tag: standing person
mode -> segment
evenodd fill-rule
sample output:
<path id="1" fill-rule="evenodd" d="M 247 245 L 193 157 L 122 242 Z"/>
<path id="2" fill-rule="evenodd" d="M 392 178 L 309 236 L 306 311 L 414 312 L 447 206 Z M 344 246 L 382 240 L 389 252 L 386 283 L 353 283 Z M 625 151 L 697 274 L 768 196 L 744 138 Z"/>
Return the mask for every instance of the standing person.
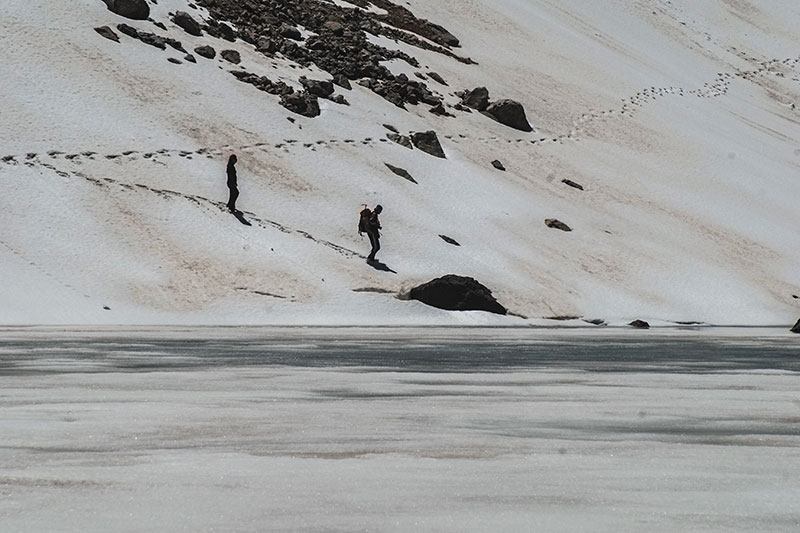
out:
<path id="1" fill-rule="evenodd" d="M 235 204 L 239 194 L 237 179 L 237 175 L 235 165 L 238 159 L 236 155 L 232 154 L 229 158 L 227 165 L 227 185 L 230 191 L 229 198 L 227 205 L 228 209 L 233 212 L 236 212 Z"/>
<path id="2" fill-rule="evenodd" d="M 380 241 L 379 243 L 381 225 L 378 216 L 382 211 L 382 206 L 377 204 L 369 218 L 366 231 L 370 241 L 371 247 L 371 251 L 367 259 L 367 262 L 376 262 L 375 254 L 380 250 Z"/>

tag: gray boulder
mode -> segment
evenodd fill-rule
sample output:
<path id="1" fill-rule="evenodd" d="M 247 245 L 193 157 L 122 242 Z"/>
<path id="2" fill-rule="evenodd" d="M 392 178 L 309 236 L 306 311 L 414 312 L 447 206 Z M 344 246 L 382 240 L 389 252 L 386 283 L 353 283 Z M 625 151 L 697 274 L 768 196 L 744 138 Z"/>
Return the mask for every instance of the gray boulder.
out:
<path id="1" fill-rule="evenodd" d="M 177 11 L 173 17 L 172 20 L 175 24 L 191 35 L 198 36 L 202 36 L 201 26 L 189 13 L 182 11 Z"/>
<path id="2" fill-rule="evenodd" d="M 300 82 L 306 90 L 306 91 L 315 96 L 322 98 L 328 98 L 332 96 L 334 92 L 334 86 L 331 81 L 310 79 L 302 75 L 299 79 Z"/>
<path id="3" fill-rule="evenodd" d="M 119 15 L 130 19 L 139 20 L 147 20 L 150 15 L 150 10 L 149 6 L 145 0 L 103 0 L 109 10 Z"/>
<path id="4" fill-rule="evenodd" d="M 102 36 L 108 39 L 119 43 L 120 41 L 119 37 L 109 26 L 105 26 L 95 28 L 95 31 Z"/>
<path id="5" fill-rule="evenodd" d="M 520 103 L 510 99 L 504 99 L 490 104 L 486 109 L 484 113 L 502 124 L 515 129 L 526 132 L 531 132 L 533 129 L 527 120 L 525 112 L 523 107 Z"/>
<path id="6" fill-rule="evenodd" d="M 280 104 L 289 110 L 295 113 L 311 118 L 318 116 L 321 114 L 317 97 L 304 91 L 281 95 Z"/>
<path id="7" fill-rule="evenodd" d="M 462 93 L 462 104 L 470 108 L 480 111 L 486 110 L 489 105 L 489 93 L 487 88 L 483 87 L 478 87 L 470 91 L 466 91 Z"/>
<path id="8" fill-rule="evenodd" d="M 216 56 L 216 52 L 214 48 L 208 45 L 204 45 L 196 48 L 194 50 L 195 53 L 200 56 L 208 59 L 212 59 Z"/>
<path id="9" fill-rule="evenodd" d="M 447 310 L 460 311 L 472 310 L 485 311 L 503 315 L 507 314 L 507 309 L 497 302 L 489 289 L 472 278 L 449 274 L 436 279 L 412 289 L 409 294 L 410 298 L 434 307 Z"/>
<path id="10" fill-rule="evenodd" d="M 225 60 L 231 63 L 235 64 L 239 64 L 241 61 L 241 57 L 238 51 L 227 49 L 229 50 L 224 50 L 220 52 L 220 56 Z"/>
<path id="11" fill-rule="evenodd" d="M 629 323 L 628 325 L 634 328 L 641 329 L 649 329 L 650 327 L 649 323 L 645 321 L 637 319 Z"/>
<path id="12" fill-rule="evenodd" d="M 417 132 L 411 134 L 411 141 L 415 147 L 433 156 L 441 158 L 447 158 L 442 148 L 435 131 L 430 130 L 426 132 Z"/>

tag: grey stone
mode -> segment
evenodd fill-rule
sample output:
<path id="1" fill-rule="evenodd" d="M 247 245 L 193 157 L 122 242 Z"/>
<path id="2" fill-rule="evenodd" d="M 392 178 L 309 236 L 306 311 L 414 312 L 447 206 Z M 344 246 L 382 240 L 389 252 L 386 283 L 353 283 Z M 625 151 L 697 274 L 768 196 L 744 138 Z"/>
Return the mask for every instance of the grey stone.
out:
<path id="1" fill-rule="evenodd" d="M 120 42 L 119 36 L 108 26 L 96 27 L 95 31 L 102 36 L 108 39 L 116 42 Z"/>
<path id="2" fill-rule="evenodd" d="M 397 167 L 392 165 L 388 163 L 384 163 L 392 172 L 401 177 L 415 184 L 419 183 L 404 169 L 399 167 Z"/>
<path id="3" fill-rule="evenodd" d="M 558 229 L 567 232 L 571 232 L 572 230 L 568 225 L 558 220 L 558 219 L 551 218 L 545 220 L 545 225 L 550 228 Z"/>
<path id="4" fill-rule="evenodd" d="M 197 36 L 201 36 L 202 32 L 200 24 L 188 13 L 184 11 L 177 11 L 172 18 L 173 22 L 191 35 Z"/>
<path id="5" fill-rule="evenodd" d="M 214 48 L 208 45 L 204 45 L 196 48 L 194 50 L 195 53 L 200 56 L 208 59 L 212 59 L 216 56 L 216 52 Z"/>
<path id="6" fill-rule="evenodd" d="M 442 148 L 435 131 L 430 130 L 425 132 L 416 132 L 411 134 L 411 141 L 415 147 L 433 156 L 441 158 L 447 158 Z"/>
<path id="7" fill-rule="evenodd" d="M 234 50 L 224 50 L 220 52 L 220 56 L 225 60 L 229 62 L 234 64 L 238 64 L 241 62 L 241 58 L 239 52 Z"/>
<path id="8" fill-rule="evenodd" d="M 645 321 L 637 319 L 629 323 L 628 325 L 634 328 L 641 329 L 649 329 L 650 327 L 649 323 Z"/>
<path id="9" fill-rule="evenodd" d="M 510 99 L 504 99 L 493 103 L 488 106 L 485 111 L 486 114 L 502 124 L 515 129 L 526 132 L 531 132 L 533 129 L 527 120 L 525 112 L 523 107 L 520 103 Z"/>
<path id="10" fill-rule="evenodd" d="M 480 111 L 486 110 L 489 105 L 489 93 L 486 87 L 478 87 L 472 90 L 462 93 L 462 104 L 470 108 Z"/>

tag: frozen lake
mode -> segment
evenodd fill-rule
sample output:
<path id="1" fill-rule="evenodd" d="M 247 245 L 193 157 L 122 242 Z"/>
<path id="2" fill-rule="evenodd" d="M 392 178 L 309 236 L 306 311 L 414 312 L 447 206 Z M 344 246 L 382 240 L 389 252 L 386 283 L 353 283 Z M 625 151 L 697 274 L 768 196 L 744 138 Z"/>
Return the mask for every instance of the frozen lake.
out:
<path id="1" fill-rule="evenodd" d="M 591 329 L 572 331 L 536 330 L 231 328 L 71 331 L 17 328 L 0 330 L 0 531 L 579 531 L 787 531 L 800 529 L 800 337 L 781 331 L 758 330 L 634 331 Z"/>

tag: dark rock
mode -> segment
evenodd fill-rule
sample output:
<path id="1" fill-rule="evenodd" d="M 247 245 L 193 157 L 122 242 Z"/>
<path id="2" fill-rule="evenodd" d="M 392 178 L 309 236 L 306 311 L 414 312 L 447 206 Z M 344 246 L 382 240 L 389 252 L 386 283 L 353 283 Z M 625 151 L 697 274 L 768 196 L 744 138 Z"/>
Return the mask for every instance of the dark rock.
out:
<path id="1" fill-rule="evenodd" d="M 221 38 L 229 41 L 234 42 L 236 38 L 236 32 L 229 25 L 211 18 L 203 28 L 209 35 L 217 38 Z"/>
<path id="2" fill-rule="evenodd" d="M 204 45 L 193 49 L 196 54 L 208 59 L 212 59 L 216 56 L 216 52 L 214 48 L 208 45 Z"/>
<path id="3" fill-rule="evenodd" d="M 507 310 L 493 297 L 489 289 L 474 279 L 450 274 L 436 279 L 412 289 L 409 294 L 410 298 L 441 309 L 458 311 L 475 310 L 486 311 L 503 315 L 507 314 Z"/>
<path id="4" fill-rule="evenodd" d="M 562 179 L 562 183 L 563 183 L 569 186 L 582 191 L 584 190 L 583 186 L 571 180 L 567 179 Z"/>
<path id="5" fill-rule="evenodd" d="M 472 111 L 471 109 L 459 103 L 453 104 L 453 108 L 457 110 L 469 113 L 473 112 Z"/>
<path id="6" fill-rule="evenodd" d="M 441 158 L 447 158 L 440 144 L 437 136 L 434 131 L 431 130 L 426 132 L 417 132 L 411 134 L 411 141 L 415 147 L 433 156 Z"/>
<path id="7" fill-rule="evenodd" d="M 119 15 L 130 19 L 139 20 L 147 20 L 150 15 L 150 10 L 149 6 L 145 0 L 103 0 L 109 10 Z"/>
<path id="8" fill-rule="evenodd" d="M 398 167 L 392 165 L 388 163 L 384 163 L 392 172 L 401 177 L 411 182 L 416 184 L 418 183 L 405 169 Z"/>
<path id="9" fill-rule="evenodd" d="M 131 37 L 137 39 L 146 44 L 153 46 L 162 50 L 166 50 L 167 39 L 149 32 L 140 31 L 126 24 L 122 23 L 117 25 L 117 29 L 122 33 Z"/>
<path id="10" fill-rule="evenodd" d="M 182 62 L 178 59 L 173 57 L 169 57 L 167 60 L 172 63 L 177 64 L 182 64 Z"/>
<path id="11" fill-rule="evenodd" d="M 189 14 L 183 11 L 177 11 L 171 21 L 191 35 L 197 36 L 201 36 L 202 32 L 200 24 Z"/>
<path id="12" fill-rule="evenodd" d="M 257 51 L 263 54 L 268 55 L 272 55 L 276 53 L 279 49 L 279 45 L 278 41 L 266 36 L 262 36 L 258 38 L 256 45 Z"/>
<path id="13" fill-rule="evenodd" d="M 196 63 L 196 59 L 193 55 L 189 54 L 187 54 L 184 58 L 187 62 L 194 63 Z"/>
<path id="14" fill-rule="evenodd" d="M 304 116 L 312 118 L 320 115 L 320 110 L 318 101 L 316 97 L 304 91 L 283 95 L 280 100 L 281 105 L 293 112 Z"/>
<path id="15" fill-rule="evenodd" d="M 393 133 L 386 134 L 388 139 L 409 149 L 413 149 L 413 145 L 410 136 L 401 135 Z"/>
<path id="16" fill-rule="evenodd" d="M 337 95 L 329 99 L 334 102 L 341 105 L 345 105 L 349 106 L 350 105 L 348 101 L 346 100 L 344 96 L 340 95 Z"/>
<path id="17" fill-rule="evenodd" d="M 607 324 L 605 320 L 601 319 L 597 318 L 599 319 L 584 319 L 584 322 L 594 325 L 599 326 L 603 326 Z"/>
<path id="18" fill-rule="evenodd" d="M 649 329 L 650 327 L 649 323 L 645 321 L 637 319 L 629 323 L 628 325 L 634 328 L 641 329 Z"/>
<path id="19" fill-rule="evenodd" d="M 790 330 L 793 333 L 800 333 L 800 320 L 798 320 L 795 324 Z"/>
<path id="20" fill-rule="evenodd" d="M 279 27 L 279 33 L 282 37 L 293 40 L 298 41 L 302 40 L 302 35 L 299 29 L 291 25 L 284 23 Z"/>
<path id="21" fill-rule="evenodd" d="M 506 169 L 502 163 L 498 160 L 495 160 L 491 162 L 491 165 L 495 168 L 502 171 L 506 171 Z"/>
<path id="22" fill-rule="evenodd" d="M 446 82 L 438 73 L 434 72 L 429 72 L 428 75 L 430 78 L 442 85 L 443 85 L 447 86 L 448 84 Z"/>
<path id="23" fill-rule="evenodd" d="M 309 79 L 302 75 L 299 80 L 308 93 L 321 98 L 329 98 L 334 92 L 334 84 L 330 81 Z"/>
<path id="24" fill-rule="evenodd" d="M 170 46 L 175 49 L 184 53 L 188 53 L 187 52 L 183 47 L 181 42 L 175 39 L 167 37 L 163 37 L 164 41 Z"/>
<path id="25" fill-rule="evenodd" d="M 486 87 L 477 87 L 475 89 L 461 93 L 462 99 L 462 104 L 467 107 L 480 111 L 483 111 L 487 109 L 489 105 L 489 93 Z"/>
<path id="26" fill-rule="evenodd" d="M 486 108 L 485 113 L 502 124 L 515 129 L 526 132 L 530 132 L 534 130 L 528 123 L 523 106 L 520 103 L 510 99 L 504 99 L 491 104 Z"/>
<path id="27" fill-rule="evenodd" d="M 397 128 L 392 125 L 388 124 L 383 124 L 383 127 L 390 131 L 394 133 L 399 133 L 397 129 Z"/>
<path id="28" fill-rule="evenodd" d="M 566 232 L 570 232 L 573 230 L 569 226 L 562 222 L 557 219 L 551 219 L 546 219 L 545 222 L 546 226 L 552 228 L 561 230 Z"/>
<path id="29" fill-rule="evenodd" d="M 352 86 L 350 82 L 345 75 L 338 74 L 333 76 L 333 83 L 347 90 L 351 90 Z"/>
<path id="30" fill-rule="evenodd" d="M 455 117 L 446 110 L 440 101 L 438 104 L 432 107 L 429 111 L 434 114 L 440 116 L 451 117 Z"/>
<path id="31" fill-rule="evenodd" d="M 119 36 L 108 26 L 96 27 L 95 31 L 102 36 L 108 39 L 116 42 L 120 42 Z"/>
<path id="32" fill-rule="evenodd" d="M 220 52 L 220 56 L 225 60 L 229 62 L 234 64 L 238 64 L 241 62 L 241 58 L 239 52 L 234 50 L 227 49 Z"/>
<path id="33" fill-rule="evenodd" d="M 329 20 L 322 25 L 321 31 L 330 33 L 336 36 L 343 36 L 345 29 L 344 25 L 340 23 L 333 20 Z"/>
<path id="34" fill-rule="evenodd" d="M 456 240 L 448 236 L 441 234 L 440 233 L 439 237 L 449 244 L 456 246 L 462 246 Z"/>

